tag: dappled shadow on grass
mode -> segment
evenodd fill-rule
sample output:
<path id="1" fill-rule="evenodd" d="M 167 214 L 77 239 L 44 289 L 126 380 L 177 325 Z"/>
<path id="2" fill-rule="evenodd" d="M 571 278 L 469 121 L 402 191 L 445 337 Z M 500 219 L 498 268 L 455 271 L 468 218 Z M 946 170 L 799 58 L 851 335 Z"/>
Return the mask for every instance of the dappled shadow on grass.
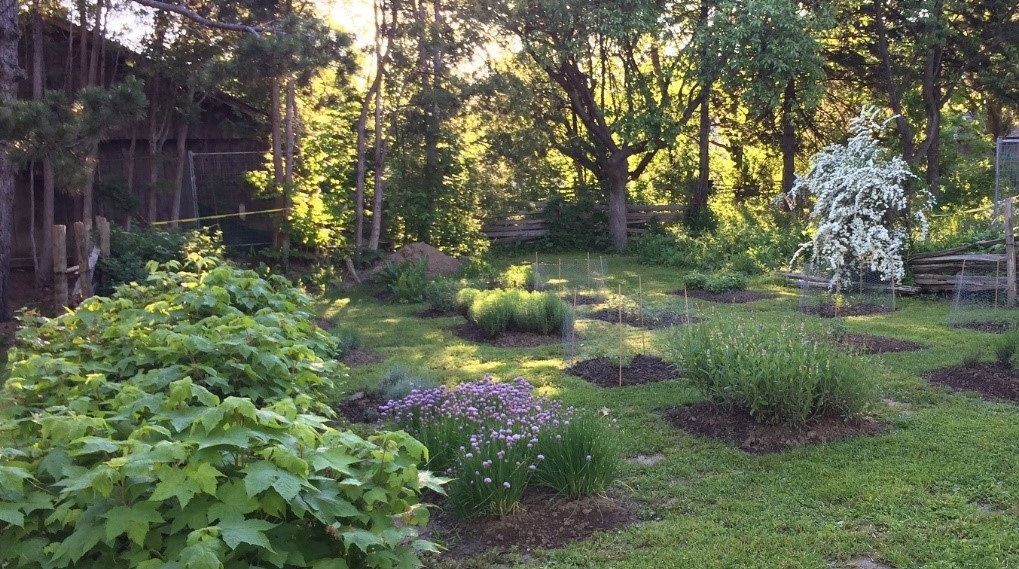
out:
<path id="1" fill-rule="evenodd" d="M 925 345 L 910 341 L 887 337 L 855 333 L 847 333 L 835 338 L 835 344 L 849 348 L 852 352 L 867 354 L 872 354 L 906 352 L 920 351 L 929 348 Z"/>
<path id="2" fill-rule="evenodd" d="M 1019 403 L 1019 377 L 1010 366 L 994 362 L 960 366 L 938 370 L 925 374 L 925 378 L 932 384 L 947 386 L 955 390 L 966 391 L 977 391 L 983 398 L 991 400 L 1005 400 Z"/>
<path id="3" fill-rule="evenodd" d="M 687 290 L 679 289 L 668 293 L 672 295 L 683 296 L 695 299 L 718 303 L 741 304 L 752 302 L 777 298 L 778 294 L 761 292 L 749 290 L 740 290 L 716 293 L 700 290 Z"/>
<path id="4" fill-rule="evenodd" d="M 698 323 L 701 319 L 681 313 L 671 313 L 651 311 L 646 312 L 643 316 L 639 314 L 625 311 L 620 315 L 618 310 L 604 309 L 591 313 L 591 318 L 615 324 L 621 322 L 628 325 L 653 330 Z"/>
<path id="5" fill-rule="evenodd" d="M 451 328 L 451 332 L 459 338 L 473 342 L 486 344 L 498 347 L 509 348 L 522 348 L 542 346 L 562 343 L 563 339 L 560 334 L 550 335 L 528 332 L 508 331 L 502 332 L 493 337 L 489 336 L 476 324 L 468 322 Z"/>
<path id="6" fill-rule="evenodd" d="M 636 523 L 637 517 L 632 507 L 620 497 L 613 494 L 589 496 L 574 500 L 559 498 L 550 490 L 538 487 L 527 490 L 517 512 L 501 517 L 483 517 L 464 522 L 457 521 L 451 514 L 440 509 L 428 529 L 429 537 L 448 549 L 438 559 L 473 557 L 485 554 L 498 554 L 512 549 L 519 553 L 526 553 L 536 549 L 560 548 L 571 542 L 586 539 L 596 533 L 625 527 Z"/>
<path id="7" fill-rule="evenodd" d="M 823 318 L 832 318 L 854 316 L 862 316 L 894 312 L 893 307 L 868 303 L 860 303 L 838 308 L 832 304 L 825 304 L 807 307 L 803 307 L 799 310 L 804 313 L 814 315 Z"/>
<path id="8" fill-rule="evenodd" d="M 706 437 L 732 444 L 744 451 L 755 454 L 764 454 L 801 446 L 824 443 L 858 437 L 880 435 L 890 430 L 887 425 L 871 418 L 861 417 L 846 419 L 838 417 L 822 417 L 813 419 L 801 426 L 757 424 L 747 410 L 735 409 L 709 402 L 703 403 L 669 409 L 664 412 L 665 418 L 677 428 L 693 435 Z"/>

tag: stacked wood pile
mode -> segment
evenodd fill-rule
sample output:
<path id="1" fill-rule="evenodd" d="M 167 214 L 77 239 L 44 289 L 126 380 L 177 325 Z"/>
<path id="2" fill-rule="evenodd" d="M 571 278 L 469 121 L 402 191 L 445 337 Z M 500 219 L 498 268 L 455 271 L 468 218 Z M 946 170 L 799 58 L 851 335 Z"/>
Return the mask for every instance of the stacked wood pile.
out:
<path id="1" fill-rule="evenodd" d="M 538 204 L 536 210 L 512 213 L 502 218 L 486 221 L 482 231 L 493 243 L 506 242 L 522 242 L 540 239 L 548 235 L 550 228 L 543 215 L 542 204 Z M 631 236 L 639 236 L 645 232 L 648 224 L 653 221 L 664 223 L 676 222 L 681 218 L 683 207 L 677 205 L 643 206 L 629 205 L 627 209 L 627 233 Z"/>
<path id="2" fill-rule="evenodd" d="M 990 253 L 965 253 L 971 250 L 1005 243 L 1004 239 L 977 242 L 970 245 L 947 250 L 914 255 L 909 261 L 909 268 L 917 283 L 923 290 L 933 292 L 951 291 L 959 284 L 972 291 L 988 291 L 1005 289 L 1007 285 L 1007 255 Z"/>
<path id="3" fill-rule="evenodd" d="M 786 278 L 793 284 L 802 288 L 817 289 L 829 289 L 831 281 L 827 278 L 802 274 L 803 273 L 780 272 L 777 274 Z M 922 291 L 919 287 L 900 284 L 895 286 L 895 294 L 906 295 L 915 295 Z M 868 290 L 885 290 L 889 288 L 887 284 L 864 284 L 862 287 Z"/>

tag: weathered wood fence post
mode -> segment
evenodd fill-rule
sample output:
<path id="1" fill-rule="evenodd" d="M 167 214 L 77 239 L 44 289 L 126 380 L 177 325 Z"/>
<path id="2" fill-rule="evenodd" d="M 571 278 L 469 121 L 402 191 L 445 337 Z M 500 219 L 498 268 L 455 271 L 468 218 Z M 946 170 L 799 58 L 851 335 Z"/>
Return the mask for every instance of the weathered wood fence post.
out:
<path id="1" fill-rule="evenodd" d="M 110 245 L 111 225 L 107 218 L 101 216 L 97 218 L 97 223 L 99 234 L 100 254 L 102 258 L 109 258 L 111 254 Z"/>
<path id="2" fill-rule="evenodd" d="M 90 238 L 88 229 L 84 223 L 79 221 L 74 223 L 75 244 L 76 248 L 76 255 L 78 263 L 78 282 L 82 300 L 92 296 L 92 272 L 89 261 L 90 249 Z"/>
<path id="3" fill-rule="evenodd" d="M 65 225 L 55 225 L 52 227 L 53 239 L 53 262 L 54 284 L 54 313 L 59 314 L 67 306 L 68 300 L 67 273 L 66 236 L 67 233 Z"/>

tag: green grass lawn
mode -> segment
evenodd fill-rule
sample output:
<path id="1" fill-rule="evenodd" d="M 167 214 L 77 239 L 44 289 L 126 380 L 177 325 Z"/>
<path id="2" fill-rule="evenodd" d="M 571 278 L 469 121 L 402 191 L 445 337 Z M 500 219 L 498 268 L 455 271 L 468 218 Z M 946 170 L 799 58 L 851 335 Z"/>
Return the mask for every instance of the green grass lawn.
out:
<path id="1" fill-rule="evenodd" d="M 451 384 L 491 374 L 502 381 L 522 375 L 546 394 L 578 407 L 607 408 L 618 419 L 625 456 L 661 453 L 666 459 L 652 466 L 627 463 L 615 487 L 636 502 L 641 524 L 521 560 L 524 567 L 603 567 L 636 568 L 708 567 L 815 568 L 843 567 L 852 559 L 865 556 L 895 568 L 986 568 L 1019 567 L 1019 407 L 929 386 L 920 375 L 926 371 L 958 364 L 968 355 L 981 350 L 983 359 L 991 360 L 991 334 L 948 328 L 949 302 L 902 298 L 895 313 L 847 318 L 848 331 L 903 338 L 931 346 L 923 352 L 860 356 L 881 387 L 884 402 L 869 412 L 894 427 L 890 433 L 877 437 L 813 446 L 765 456 L 748 455 L 729 446 L 676 431 L 659 415 L 659 409 L 700 401 L 700 395 L 680 381 L 620 389 L 600 389 L 565 374 L 562 345 L 509 350 L 460 341 L 447 330 L 460 319 L 423 320 L 413 315 L 425 305 L 386 305 L 361 292 L 323 301 L 322 314 L 334 323 L 357 330 L 366 346 L 384 359 L 383 363 L 350 370 L 349 392 L 374 383 L 389 368 L 398 364 Z M 760 279 L 752 288 L 778 293 L 778 298 L 744 305 L 714 305 L 690 299 L 692 311 L 701 317 L 751 319 L 770 324 L 793 320 L 820 332 L 831 324 L 816 317 L 801 317 L 796 310 L 799 291 L 778 285 L 773 279 Z M 679 285 L 679 271 L 638 265 L 631 257 L 607 256 L 610 291 L 636 297 L 639 281 L 650 304 L 683 302 L 681 298 L 665 295 Z M 625 340 L 633 351 L 643 340 L 651 353 L 662 353 L 669 331 L 652 331 L 643 338 L 632 329 Z M 591 344 L 619 342 L 615 328 L 610 325 L 585 332 Z M 448 563 L 448 567 L 491 567 L 491 560 Z"/>

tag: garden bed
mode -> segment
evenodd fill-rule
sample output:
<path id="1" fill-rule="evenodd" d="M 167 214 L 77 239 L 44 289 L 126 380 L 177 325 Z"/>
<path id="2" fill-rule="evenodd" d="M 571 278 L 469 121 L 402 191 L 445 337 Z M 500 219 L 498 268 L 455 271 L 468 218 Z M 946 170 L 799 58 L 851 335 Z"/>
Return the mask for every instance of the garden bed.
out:
<path id="1" fill-rule="evenodd" d="M 380 416 L 379 411 L 379 407 L 388 402 L 384 399 L 362 391 L 355 393 L 341 401 L 337 406 L 337 410 L 340 415 L 352 423 L 358 423 L 371 424 L 377 422 Z"/>
<path id="2" fill-rule="evenodd" d="M 865 354 L 872 354 L 906 352 L 920 351 L 929 348 L 926 345 L 905 340 L 865 334 L 847 333 L 837 339 L 835 344 L 848 347 Z"/>
<path id="3" fill-rule="evenodd" d="M 482 329 L 475 324 L 469 322 L 451 328 L 452 333 L 459 338 L 478 343 L 482 343 L 505 348 L 519 348 L 534 347 L 562 343 L 563 339 L 560 334 L 548 335 L 530 332 L 505 331 L 492 338 L 484 333 Z"/>
<path id="4" fill-rule="evenodd" d="M 842 307 L 837 310 L 835 306 L 830 304 L 801 308 L 801 312 L 825 318 L 829 318 L 855 316 L 863 316 L 877 314 L 894 312 L 894 309 L 890 306 L 868 303 L 861 303 Z"/>
<path id="5" fill-rule="evenodd" d="M 1014 326 L 1007 322 L 987 321 L 981 322 L 973 322 L 952 324 L 952 328 L 958 328 L 983 332 L 997 334 L 1003 334 L 1008 332 L 1014 328 Z"/>
<path id="6" fill-rule="evenodd" d="M 748 412 L 707 402 L 667 410 L 664 417 L 677 428 L 693 435 L 706 437 L 733 444 L 744 451 L 755 454 L 762 454 L 780 451 L 795 447 L 829 442 L 864 436 L 874 436 L 888 432 L 888 426 L 876 420 L 860 417 L 847 420 L 837 417 L 823 417 L 814 419 L 799 427 L 784 425 L 765 425 L 756 423 Z"/>
<path id="7" fill-rule="evenodd" d="M 353 348 L 344 354 L 340 359 L 341 362 L 349 367 L 358 367 L 380 363 L 384 360 L 373 352 L 364 348 Z"/>
<path id="8" fill-rule="evenodd" d="M 590 496 L 574 500 L 562 500 L 548 489 L 536 488 L 526 493 L 517 512 L 501 517 L 491 516 L 460 523 L 444 512 L 437 513 L 428 531 L 448 549 L 441 557 L 459 558 L 514 549 L 520 554 L 536 549 L 560 548 L 571 542 L 586 539 L 598 532 L 622 528 L 636 523 L 637 518 L 631 507 L 619 498 L 612 495 Z"/>
<path id="9" fill-rule="evenodd" d="M 736 290 L 719 293 L 715 293 L 702 290 L 691 289 L 687 290 L 680 289 L 674 291 L 670 294 L 701 300 L 718 303 L 740 304 L 776 298 L 777 294 L 748 290 Z"/>
<path id="10" fill-rule="evenodd" d="M 1010 366 L 996 363 L 978 363 L 974 365 L 960 366 L 938 370 L 924 375 L 929 383 L 936 385 L 944 385 L 956 390 L 965 391 L 975 391 L 979 393 L 986 399 L 1019 402 L 1019 378 Z"/>
<path id="11" fill-rule="evenodd" d="M 702 321 L 698 318 L 679 313 L 650 313 L 641 318 L 639 314 L 624 311 L 621 319 L 622 323 L 632 326 L 653 330 L 697 323 Z M 616 324 L 620 322 L 620 315 L 618 311 L 610 309 L 605 309 L 592 312 L 591 317 L 595 319 Z"/>
<path id="12" fill-rule="evenodd" d="M 664 381 L 677 378 L 679 374 L 675 366 L 671 365 L 656 357 L 639 354 L 633 357 L 629 365 L 623 366 L 622 371 L 622 386 L 639 385 Z M 590 383 L 603 387 L 620 387 L 620 369 L 618 360 L 606 357 L 597 358 L 580 362 L 566 369 L 568 374 L 580 377 Z"/>

